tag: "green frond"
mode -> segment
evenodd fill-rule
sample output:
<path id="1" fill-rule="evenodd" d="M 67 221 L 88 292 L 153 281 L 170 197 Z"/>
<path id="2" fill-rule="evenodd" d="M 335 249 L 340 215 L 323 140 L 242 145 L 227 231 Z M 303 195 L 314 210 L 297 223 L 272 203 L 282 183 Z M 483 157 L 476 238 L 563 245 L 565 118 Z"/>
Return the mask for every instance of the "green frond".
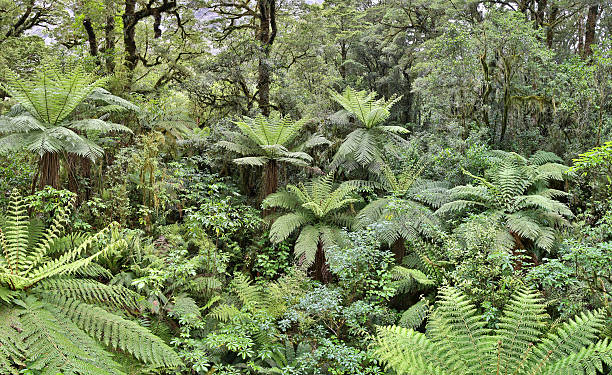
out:
<path id="1" fill-rule="evenodd" d="M 142 110 L 138 106 L 125 99 L 115 95 L 106 90 L 101 87 L 95 87 L 91 92 L 87 98 L 87 100 L 98 101 L 114 106 L 126 109 L 134 112 L 138 113 Z"/>
<path id="2" fill-rule="evenodd" d="M 311 161 L 305 161 L 305 159 L 303 158 L 285 157 L 281 157 L 276 160 L 280 162 L 288 164 L 301 167 L 305 167 L 309 165 Z"/>
<path id="3" fill-rule="evenodd" d="M 448 368 L 442 367 L 445 363 L 439 356 L 437 345 L 422 333 L 413 330 L 395 326 L 389 326 L 387 327 L 379 327 L 377 331 L 377 338 L 374 347 L 374 353 L 388 368 L 392 369 L 399 374 L 414 375 L 452 375 Z"/>
<path id="4" fill-rule="evenodd" d="M 375 127 L 387 120 L 390 115 L 390 108 L 402 98 L 400 97 L 393 97 L 387 101 L 383 99 L 375 100 L 376 92 L 356 91 L 348 86 L 341 94 L 331 90 L 329 91 L 331 98 L 343 107 L 347 111 L 356 117 L 364 127 L 369 128 Z"/>
<path id="5" fill-rule="evenodd" d="M 23 263 L 27 257 L 28 237 L 28 224 L 27 207 L 25 202 L 21 197 L 15 188 L 11 194 L 11 198 L 9 202 L 7 219 L 4 224 L 2 240 L 2 252 L 3 258 L 0 264 L 3 268 L 2 273 L 18 274 L 22 271 Z M 3 275 L 0 273 L 0 284 L 3 283 Z"/>
<path id="6" fill-rule="evenodd" d="M 23 341 L 19 331 L 20 327 L 19 312 L 15 309 L 7 308 L 0 303 L 0 373 L 14 375 L 20 374 L 19 369 L 25 367 L 25 360 L 24 355 L 25 349 Z M 1 303 L 2 298 L 0 298 Z"/>
<path id="7" fill-rule="evenodd" d="M 20 304 L 21 308 L 17 313 L 19 317 L 17 325 L 21 331 L 19 335 L 23 346 L 23 354 L 27 356 L 28 367 L 33 370 L 40 370 L 44 374 L 52 375 L 60 372 L 98 375 L 103 374 L 124 374 L 120 371 L 119 366 L 103 348 L 89 336 L 79 329 L 71 320 L 67 319 L 56 309 L 51 306 L 30 298 Z"/>
<path id="8" fill-rule="evenodd" d="M 440 359 L 444 362 L 450 364 L 454 367 L 462 367 L 467 374 L 474 373 L 485 374 L 490 356 L 490 349 L 487 345 L 489 332 L 484 319 L 478 315 L 475 306 L 456 288 L 449 287 L 441 290 L 437 309 L 432 313 L 427 326 L 428 333 L 437 338 L 435 342 L 439 345 Z"/>
<path id="9" fill-rule="evenodd" d="M 269 208 L 273 208 L 294 209 L 300 205 L 300 199 L 294 194 L 286 190 L 282 190 L 275 193 L 271 194 L 266 197 L 262 203 L 262 206 L 264 209 Z"/>
<path id="10" fill-rule="evenodd" d="M 548 375 L 564 374 L 581 375 L 594 375 L 604 373 L 604 363 L 608 368 L 612 367 L 612 342 L 606 339 L 582 348 L 577 352 L 575 352 L 549 365 L 537 374 Z"/>
<path id="11" fill-rule="evenodd" d="M 122 239 L 110 242 L 104 248 L 85 258 L 79 258 L 84 252 L 103 237 L 106 236 L 117 228 L 119 224 L 113 223 L 96 234 L 90 237 L 77 247 L 63 254 L 56 259 L 50 260 L 30 272 L 28 276 L 29 280 L 28 284 L 22 287 L 27 287 L 36 284 L 38 281 L 55 276 L 71 274 L 86 266 L 94 261 L 102 255 L 127 245 L 127 243 Z"/>
<path id="12" fill-rule="evenodd" d="M 143 362 L 159 367 L 174 368 L 180 365 L 181 361 L 171 348 L 145 328 L 134 322 L 110 313 L 99 307 L 70 299 L 66 299 L 58 296 L 53 300 L 59 312 L 91 336 L 102 342 L 107 346 L 127 352 Z"/>
<path id="13" fill-rule="evenodd" d="M 430 287 L 435 285 L 434 281 L 429 278 L 421 271 L 417 269 L 412 269 L 401 266 L 396 266 L 391 270 L 394 280 L 393 286 L 397 289 L 397 293 L 409 293 L 424 287 Z"/>
<path id="14" fill-rule="evenodd" d="M 256 157 L 253 156 L 249 157 L 245 157 L 233 159 L 233 162 L 239 165 L 260 166 L 262 166 L 266 164 L 269 160 L 268 158 L 264 157 Z"/>
<path id="15" fill-rule="evenodd" d="M 405 128 L 400 126 L 380 126 L 379 129 L 384 132 L 392 133 L 397 134 L 405 134 L 409 133 L 408 129 Z"/>
<path id="16" fill-rule="evenodd" d="M 449 190 L 451 200 L 460 200 L 458 199 L 466 200 L 475 201 L 483 203 L 487 203 L 493 199 L 489 190 L 486 186 L 478 186 L 466 185 L 464 186 L 458 186 L 453 188 Z"/>
<path id="17" fill-rule="evenodd" d="M 276 111 L 268 117 L 259 114 L 254 118 L 244 117 L 242 121 L 233 122 L 241 132 L 225 131 L 225 140 L 219 141 L 216 145 L 243 156 L 233 160 L 237 164 L 253 166 L 262 166 L 271 160 L 301 166 L 306 166 L 312 161 L 312 157 L 301 150 L 324 143 L 326 139 L 318 135 L 308 140 L 309 144 L 300 146 L 295 150 L 290 149 L 293 145 L 294 141 L 300 134 L 307 121 L 303 119 L 295 122 L 289 117 L 282 117 Z"/>
<path id="18" fill-rule="evenodd" d="M 220 304 L 212 309 L 208 315 L 219 321 L 224 322 L 230 321 L 232 318 L 240 313 L 239 309 L 233 305 L 224 304 Z"/>
<path id="19" fill-rule="evenodd" d="M 70 122 L 85 100 L 101 101 L 133 110 L 138 108 L 125 100 L 114 96 L 101 88 L 108 78 L 97 79 L 87 73 L 80 67 L 64 72 L 52 67 L 45 67 L 38 70 L 31 80 L 24 80 L 9 71 L 6 84 L 1 86 L 19 103 L 19 110 L 11 111 L 10 116 L 0 116 L 0 134 L 8 134 L 0 140 L 0 153 L 23 149 L 34 152 L 40 155 L 64 152 L 71 153 L 94 160 L 103 154 L 103 149 L 82 135 L 77 134 L 68 127 L 86 132 L 90 130 L 103 133 L 116 131 L 131 132 L 129 128 L 122 125 L 107 122 L 102 119 L 87 119 Z"/>
<path id="20" fill-rule="evenodd" d="M 22 133 L 26 133 L 32 131 L 41 131 L 46 129 L 44 125 L 36 118 L 29 115 L 21 115 L 14 117 L 0 116 L 0 134 Z"/>
<path id="21" fill-rule="evenodd" d="M 570 172 L 570 168 L 564 165 L 556 163 L 546 163 L 537 167 L 536 171 L 538 175 L 538 178 L 547 181 L 553 180 L 558 181 L 562 181 L 566 178 L 568 173 Z"/>
<path id="22" fill-rule="evenodd" d="M 329 145 L 332 143 L 328 139 L 321 135 L 321 134 L 316 133 L 311 136 L 305 141 L 301 144 L 296 147 L 297 150 L 307 150 L 316 147 L 324 145 Z"/>
<path id="23" fill-rule="evenodd" d="M 460 199 L 446 203 L 436 210 L 436 215 L 443 215 L 451 213 L 454 214 L 463 212 L 472 209 L 485 209 L 488 207 L 485 203 Z"/>
<path id="24" fill-rule="evenodd" d="M 354 153 L 358 146 L 358 145 L 362 143 L 362 138 L 368 133 L 363 129 L 357 129 L 349 133 L 336 152 L 330 165 L 330 169 L 335 170 L 348 159 Z"/>
<path id="25" fill-rule="evenodd" d="M 80 66 L 66 73 L 62 73 L 52 67 L 47 67 L 38 70 L 31 81 L 24 80 L 12 72 L 7 72 L 4 89 L 32 115 L 42 122 L 48 124 L 55 125 L 60 123 L 70 115 L 75 109 L 80 104 L 97 89 L 107 82 L 106 78 L 95 80 L 93 76 L 89 75 Z"/>
<path id="26" fill-rule="evenodd" d="M 241 155 L 248 155 L 257 151 L 248 144 L 240 143 L 223 140 L 216 143 L 217 146 L 238 154 Z"/>
<path id="27" fill-rule="evenodd" d="M 308 225 L 302 229 L 295 244 L 294 253 L 295 257 L 302 266 L 306 268 L 310 266 L 314 263 L 316 253 L 318 245 L 321 240 L 321 232 L 318 227 Z"/>
<path id="28" fill-rule="evenodd" d="M 12 152 L 16 152 L 22 150 L 24 147 L 25 141 L 27 138 L 27 133 L 19 133 L 15 134 L 11 134 L 0 138 L 0 154 L 6 154 Z"/>
<path id="29" fill-rule="evenodd" d="M 170 313 L 176 317 L 180 317 L 183 319 L 187 319 L 190 321 L 202 321 L 202 316 L 200 310 L 196 303 L 191 297 L 185 296 L 176 296 L 170 309 Z"/>
<path id="30" fill-rule="evenodd" d="M 593 375 L 605 373 L 604 366 L 612 364 L 612 346 L 607 339 L 596 341 L 605 321 L 605 311 L 585 312 L 566 323 L 558 330 L 541 340 L 542 333 L 547 326 L 544 301 L 535 290 L 523 289 L 516 294 L 506 308 L 498 324 L 498 328 L 492 332 L 487 329 L 484 317 L 477 315 L 475 307 L 456 288 L 446 287 L 441 290 L 437 308 L 429 315 L 426 335 L 398 326 L 379 328 L 373 351 L 381 361 L 400 374 L 470 374 L 556 375 L 560 374 Z M 418 312 L 411 312 L 409 316 L 422 317 Z M 419 318 L 412 326 L 420 325 Z M 421 301 L 417 305 L 427 303 Z"/>
<path id="31" fill-rule="evenodd" d="M 530 362 L 534 364 L 536 368 L 545 368 L 556 362 L 561 360 L 574 353 L 579 352 L 582 348 L 587 347 L 596 342 L 599 333 L 602 328 L 605 321 L 606 313 L 603 309 L 584 312 L 564 324 L 555 332 L 550 333 L 539 344 L 535 346 L 529 358 Z"/>
<path id="32" fill-rule="evenodd" d="M 302 213 L 298 212 L 293 213 L 289 213 L 282 216 L 275 220 L 270 229 L 270 240 L 275 243 L 279 243 L 286 239 L 294 232 L 301 227 L 309 222 L 309 218 Z"/>
<path id="33" fill-rule="evenodd" d="M 529 159 L 530 163 L 537 165 L 543 165 L 549 163 L 561 163 L 564 161 L 560 157 L 553 153 L 541 150 L 534 153 Z"/>
<path id="34" fill-rule="evenodd" d="M 516 206 L 520 209 L 527 208 L 532 208 L 539 209 L 545 212 L 552 212 L 557 213 L 565 217 L 569 218 L 573 217 L 573 214 L 569 208 L 564 204 L 560 202 L 546 197 L 542 195 L 536 194 L 538 195 L 526 195 L 518 197 L 515 201 Z"/>
<path id="35" fill-rule="evenodd" d="M 546 315 L 542 297 L 535 291 L 529 289 L 525 289 L 516 293 L 504 311 L 504 314 L 501 318 L 496 333 L 499 344 L 498 355 L 498 363 L 502 373 L 513 373 L 515 369 L 520 368 L 524 359 L 529 353 L 531 347 L 539 342 L 539 337 L 546 327 Z"/>
<path id="36" fill-rule="evenodd" d="M 542 229 L 536 218 L 528 212 L 521 211 L 508 215 L 507 216 L 506 221 L 507 225 L 511 232 L 513 232 L 524 238 L 535 240 L 541 235 Z"/>
<path id="37" fill-rule="evenodd" d="M 97 257 L 127 245 L 125 240 L 117 237 L 116 222 L 94 235 L 81 235 L 61 236 L 68 217 L 70 205 L 57 210 L 56 216 L 46 231 L 37 219 L 30 220 L 27 213 L 25 202 L 17 192 L 13 191 L 7 217 L 0 232 L 0 327 L 8 324 L 6 329 L 0 328 L 0 373 L 14 373 L 13 368 L 27 366 L 44 374 L 54 375 L 59 372 L 87 375 L 92 374 L 121 374 L 118 366 L 111 357 L 94 339 L 101 341 L 114 348 L 124 350 L 142 360 L 155 366 L 176 367 L 181 362 L 167 345 L 138 324 L 110 313 L 99 306 L 123 310 L 136 315 L 141 309 L 141 297 L 124 287 L 103 284 L 93 280 L 66 278 L 67 274 L 89 275 L 107 275 L 107 271 L 92 263 Z"/>
<path id="38" fill-rule="evenodd" d="M 82 131 L 93 131 L 98 132 L 102 134 L 112 132 L 116 132 L 133 133 L 131 129 L 123 125 L 109 122 L 98 119 L 87 119 L 81 120 L 73 121 L 65 125 L 66 127 Z"/>
<path id="39" fill-rule="evenodd" d="M 535 245 L 540 248 L 548 251 L 552 250 L 554 245 L 555 245 L 557 233 L 553 229 L 549 228 L 542 228 L 540 234 L 535 240 Z"/>
<path id="40" fill-rule="evenodd" d="M 232 291 L 237 294 L 243 306 L 247 306 L 253 308 L 261 304 L 264 300 L 264 296 L 260 286 L 254 285 L 251 281 L 245 274 L 241 273 L 236 273 L 231 283 Z"/>
<path id="41" fill-rule="evenodd" d="M 36 286 L 37 291 L 44 296 L 50 296 L 54 298 L 58 296 L 63 298 L 79 300 L 91 304 L 100 304 L 121 310 L 134 311 L 139 311 L 142 307 L 143 297 L 132 291 L 122 286 L 116 285 L 106 285 L 93 280 L 75 279 L 63 279 L 52 279 L 43 281 Z"/>
<path id="42" fill-rule="evenodd" d="M 417 329 L 423 322 L 426 319 L 431 307 L 429 300 L 425 298 L 423 298 L 402 313 L 402 315 L 398 324 L 400 327 L 412 329 Z"/>

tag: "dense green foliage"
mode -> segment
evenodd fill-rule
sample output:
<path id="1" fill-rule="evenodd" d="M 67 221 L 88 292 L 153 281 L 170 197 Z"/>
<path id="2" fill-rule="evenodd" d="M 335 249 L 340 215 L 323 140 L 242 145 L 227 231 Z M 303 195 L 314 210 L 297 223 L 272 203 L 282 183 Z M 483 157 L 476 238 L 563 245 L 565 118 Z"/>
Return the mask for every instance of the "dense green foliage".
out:
<path id="1" fill-rule="evenodd" d="M 606 375 L 612 372 L 612 11 L 610 0 L 464 0 L 460 1 L 268 0 L 0 0 L 0 374 L 103 374 L 215 375 L 573 374 Z"/>

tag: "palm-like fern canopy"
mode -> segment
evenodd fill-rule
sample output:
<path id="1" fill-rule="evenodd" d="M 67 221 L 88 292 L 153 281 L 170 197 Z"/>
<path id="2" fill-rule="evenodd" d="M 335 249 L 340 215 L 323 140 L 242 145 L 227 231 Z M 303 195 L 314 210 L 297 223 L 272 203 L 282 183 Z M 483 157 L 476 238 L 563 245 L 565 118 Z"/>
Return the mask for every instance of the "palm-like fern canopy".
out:
<path id="1" fill-rule="evenodd" d="M 0 374 L 18 374 L 20 368 L 26 367 L 52 375 L 59 373 L 98 374 L 114 375 L 123 373 L 118 365 L 100 344 L 126 351 L 142 361 L 161 367 L 177 367 L 180 363 L 179 358 L 163 341 L 135 322 L 111 313 L 106 309 L 139 311 L 141 297 L 125 287 L 107 285 L 97 281 L 81 278 L 87 275 L 103 276 L 109 272 L 93 262 L 99 257 L 127 244 L 115 233 L 116 225 L 112 225 L 92 236 L 73 235 L 65 237 L 62 233 L 70 212 L 62 208 L 47 231 L 39 221 L 28 219 L 26 203 L 14 190 L 11 199 L 8 217 L 0 231 Z"/>
<path id="2" fill-rule="evenodd" d="M 433 183 L 418 179 L 424 167 L 416 167 L 406 168 L 401 172 L 395 175 L 390 168 L 385 166 L 382 172 L 380 182 L 374 185 L 383 189 L 384 194 L 368 203 L 356 216 L 356 227 L 361 228 L 373 224 L 382 224 L 377 232 L 382 242 L 390 245 L 399 240 L 416 239 L 422 235 L 433 236 L 437 227 L 439 227 L 439 219 L 426 205 L 421 202 L 420 191 L 432 188 Z"/>
<path id="3" fill-rule="evenodd" d="M 7 116 L 0 116 L 0 135 L 4 135 L 0 140 L 0 153 L 24 149 L 34 152 L 40 155 L 64 152 L 71 153 L 94 160 L 102 155 L 102 148 L 87 138 L 85 134 L 90 131 L 99 133 L 118 132 L 132 132 L 128 127 L 98 118 L 82 119 L 78 110 L 86 101 L 106 103 L 104 107 L 108 112 L 115 111 L 119 108 L 138 111 L 138 107 L 123 99 L 115 96 L 102 88 L 107 79 L 95 79 L 81 68 L 76 68 L 65 74 L 54 68 L 48 67 L 37 71 L 32 80 L 24 80 L 12 72 L 7 73 L 7 82 L 1 86 L 18 104 L 12 108 Z"/>
<path id="4" fill-rule="evenodd" d="M 409 329 L 393 326 L 379 328 L 375 351 L 380 359 L 399 374 L 426 375 L 459 375 L 512 374 L 519 375 L 596 374 L 599 369 L 603 374 L 603 364 L 612 365 L 612 344 L 608 339 L 597 341 L 598 335 L 604 325 L 606 314 L 604 310 L 584 313 L 559 327 L 556 331 L 547 333 L 545 304 L 536 292 L 526 289 L 516 294 L 505 310 L 497 329 L 489 330 L 484 316 L 478 314 L 475 306 L 455 288 L 447 288 L 442 290 L 438 306 L 430 315 L 425 334 Z"/>
<path id="5" fill-rule="evenodd" d="M 376 100 L 376 92 L 356 91 L 348 86 L 341 94 L 334 91 L 330 91 L 331 98 L 338 103 L 349 113 L 357 119 L 356 128 L 344 140 L 335 155 L 331 165 L 333 169 L 341 166 L 349 171 L 359 168 L 365 168 L 369 173 L 379 174 L 386 164 L 384 154 L 390 150 L 390 144 L 404 142 L 400 135 L 408 132 L 405 128 L 398 126 L 386 126 L 382 124 L 390 117 L 392 106 L 402 97 L 393 97 L 388 100 L 381 98 Z"/>
<path id="6" fill-rule="evenodd" d="M 312 157 L 303 151 L 292 148 L 294 142 L 300 135 L 307 122 L 306 118 L 294 121 L 288 116 L 282 117 L 278 112 L 274 112 L 268 117 L 259 114 L 254 118 L 245 117 L 242 121 L 234 122 L 240 131 L 225 131 L 226 140 L 218 142 L 219 146 L 243 156 L 232 160 L 237 164 L 257 166 L 262 166 L 271 161 L 277 161 L 305 167 L 312 161 Z M 329 143 L 324 137 L 315 134 L 304 143 L 301 148 L 306 149 Z"/>
<path id="7" fill-rule="evenodd" d="M 440 206 L 436 213 L 440 215 L 464 213 L 468 211 L 482 213 L 495 218 L 501 227 L 497 245 L 505 248 L 522 247 L 519 241 L 527 239 L 533 242 L 536 247 L 549 251 L 555 242 L 557 228 L 568 224 L 568 219 L 574 216 L 567 206 L 555 198 L 567 196 L 566 192 L 548 187 L 550 181 L 562 181 L 569 168 L 559 163 L 559 159 L 554 154 L 543 152 L 536 153 L 528 159 L 513 153 L 495 152 L 499 159 L 487 172 L 484 177 L 472 176 L 478 184 L 453 187 L 445 193 L 444 203 Z"/>
<path id="8" fill-rule="evenodd" d="M 316 252 L 320 244 L 325 248 L 337 243 L 339 240 L 342 227 L 351 227 L 354 218 L 347 212 L 350 204 L 357 201 L 353 194 L 355 187 L 348 184 L 342 184 L 336 187 L 333 183 L 333 176 L 329 174 L 305 184 L 296 185 L 288 185 L 286 189 L 270 195 L 263 202 L 263 208 L 279 208 L 288 212 L 275 220 L 270 229 L 270 239 L 275 243 L 282 242 L 298 229 L 300 233 L 295 246 L 295 255 L 307 268 L 314 262 Z"/>

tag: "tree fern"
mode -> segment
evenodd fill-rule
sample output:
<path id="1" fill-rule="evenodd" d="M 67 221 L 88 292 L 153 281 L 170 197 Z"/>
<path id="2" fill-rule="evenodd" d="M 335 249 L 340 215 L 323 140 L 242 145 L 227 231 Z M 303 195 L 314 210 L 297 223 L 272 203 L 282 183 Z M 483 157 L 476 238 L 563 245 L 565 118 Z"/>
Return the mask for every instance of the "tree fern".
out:
<path id="1" fill-rule="evenodd" d="M 341 94 L 330 90 L 330 97 L 357 119 L 357 128 L 347 135 L 338 149 L 331 164 L 332 170 L 341 167 L 348 171 L 358 168 L 362 168 L 368 172 L 378 175 L 386 165 L 384 154 L 393 143 L 404 143 L 400 135 L 408 132 L 405 128 L 398 126 L 387 126 L 381 125 L 389 118 L 391 107 L 402 97 L 393 97 L 388 100 L 380 99 L 376 100 L 376 92 L 355 91 L 348 86 Z"/>
<path id="2" fill-rule="evenodd" d="M 417 166 L 404 169 L 400 174 L 394 174 L 389 168 L 385 166 L 378 185 L 383 190 L 384 195 L 368 203 L 356 216 L 356 228 L 362 228 L 369 225 L 375 224 L 378 230 L 377 232 L 381 242 L 391 246 L 399 263 L 405 252 L 404 241 L 417 239 L 423 236 L 434 238 L 440 225 L 438 218 L 426 204 L 422 203 L 420 193 L 425 187 L 432 188 L 432 184 L 425 181 L 419 180 L 419 176 L 425 166 Z"/>
<path id="3" fill-rule="evenodd" d="M 289 116 L 283 117 L 275 111 L 268 118 L 260 114 L 254 118 L 245 117 L 242 121 L 234 122 L 240 131 L 229 131 L 225 132 L 226 139 L 217 143 L 218 146 L 241 156 L 232 160 L 238 165 L 259 166 L 265 166 L 264 175 L 265 184 L 263 193 L 264 197 L 276 191 L 278 180 L 278 163 L 285 163 L 300 166 L 308 166 L 312 161 L 312 157 L 304 151 L 310 148 L 329 143 L 325 138 L 318 134 L 313 135 L 300 146 L 294 144 L 307 122 L 306 118 L 294 122 Z"/>
<path id="4" fill-rule="evenodd" d="M 484 177 L 475 176 L 466 171 L 465 173 L 474 178 L 476 185 L 457 186 L 447 191 L 447 200 L 435 211 L 439 215 L 462 215 L 469 212 L 486 214 L 497 219 L 498 225 L 514 237 L 514 241 L 508 242 L 504 236 L 499 236 L 500 242 L 494 245 L 503 248 L 523 248 L 528 245 L 550 252 L 555 242 L 557 229 L 569 225 L 568 219 L 574 216 L 566 205 L 555 199 L 565 196 L 567 193 L 547 187 L 551 181 L 562 181 L 569 168 L 555 162 L 559 159 L 548 153 L 538 153 L 528 159 L 514 153 L 499 152 L 493 155 L 498 159 L 486 172 Z"/>
<path id="5" fill-rule="evenodd" d="M 94 263 L 97 258 L 127 244 L 116 236 L 116 223 L 91 236 L 77 237 L 78 241 L 68 241 L 62 234 L 68 215 L 68 208 L 60 208 L 57 216 L 46 231 L 30 224 L 24 200 L 14 191 L 11 196 L 8 219 L 3 223 L 0 238 L 0 328 L 0 373 L 15 374 L 24 366 L 54 375 L 58 372 L 85 374 L 122 374 L 120 367 L 100 344 L 130 353 L 140 360 L 159 367 L 177 367 L 180 363 L 178 357 L 165 343 L 137 323 L 109 312 L 105 308 L 118 309 L 137 315 L 141 308 L 141 297 L 124 287 L 106 285 L 93 280 L 74 278 Z"/>
<path id="6" fill-rule="evenodd" d="M 321 272 L 326 269 L 325 260 L 325 250 L 339 241 L 342 226 L 351 226 L 352 218 L 347 212 L 351 204 L 357 201 L 353 194 L 355 187 L 349 184 L 333 185 L 333 175 L 329 174 L 305 184 L 295 185 L 288 185 L 286 189 L 267 197 L 261 205 L 265 208 L 278 208 L 289 212 L 277 218 L 272 225 L 270 231 L 270 238 L 272 242 L 277 243 L 284 241 L 293 233 L 300 231 L 294 248 L 294 255 L 302 266 L 309 267 L 315 263 L 315 258 L 319 257 L 320 261 L 318 265 L 318 277 L 322 277 Z"/>
<path id="7" fill-rule="evenodd" d="M 48 184 L 58 188 L 59 154 L 67 153 L 94 160 L 103 154 L 102 148 L 86 137 L 87 133 L 132 132 L 128 127 L 107 121 L 102 118 L 81 118 L 87 111 L 82 110 L 85 102 L 105 102 L 131 110 L 138 110 L 136 106 L 123 99 L 116 97 L 100 87 L 106 83 L 106 79 L 96 79 L 79 67 L 65 73 L 56 68 L 48 66 L 38 70 L 31 80 L 25 80 L 13 73 L 7 72 L 6 82 L 0 86 L 19 104 L 9 112 L 9 116 L 0 116 L 0 150 L 0 154 L 25 149 L 37 154 L 41 159 L 40 166 L 51 170 L 40 171 L 40 187 Z"/>
<path id="8" fill-rule="evenodd" d="M 608 340 L 597 341 L 598 334 L 603 327 L 605 312 L 601 310 L 585 313 L 566 323 L 559 329 L 544 335 L 547 327 L 544 303 L 537 293 L 529 289 L 519 292 L 508 305 L 496 330 L 487 330 L 485 318 L 477 314 L 475 307 L 458 290 L 447 286 L 441 293 L 437 308 L 430 315 L 425 334 L 406 328 L 392 326 L 379 328 L 378 335 L 373 351 L 386 365 L 400 374 L 439 374 L 452 375 L 511 374 L 517 375 L 564 374 L 604 374 L 604 365 L 612 366 L 612 346 Z"/>

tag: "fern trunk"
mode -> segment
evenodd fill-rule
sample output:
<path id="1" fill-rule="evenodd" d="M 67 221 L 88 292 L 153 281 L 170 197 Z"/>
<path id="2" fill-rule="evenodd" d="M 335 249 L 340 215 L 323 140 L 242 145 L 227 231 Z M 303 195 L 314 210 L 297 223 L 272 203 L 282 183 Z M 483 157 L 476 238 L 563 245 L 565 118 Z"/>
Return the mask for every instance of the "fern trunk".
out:
<path id="1" fill-rule="evenodd" d="M 38 171 L 38 185 L 39 189 L 43 189 L 46 186 L 50 186 L 58 190 L 60 186 L 59 179 L 59 175 L 60 165 L 59 154 L 55 153 L 44 153 L 39 162 Z"/>
<path id="2" fill-rule="evenodd" d="M 264 184 L 263 195 L 262 199 L 264 199 L 271 194 L 275 193 L 278 188 L 278 172 L 279 168 L 278 164 L 275 160 L 271 160 L 265 165 L 264 174 Z M 269 208 L 263 210 L 263 215 L 266 216 L 274 212 L 274 209 Z"/>
<path id="3" fill-rule="evenodd" d="M 405 242 L 403 238 L 399 238 L 392 244 L 391 249 L 394 255 L 395 260 L 398 264 L 402 264 L 401 263 L 406 251 Z"/>
<path id="4" fill-rule="evenodd" d="M 332 279 L 332 275 L 329 269 L 329 267 L 326 261 L 325 252 L 323 248 L 323 242 L 319 241 L 316 252 L 315 256 L 315 260 L 312 266 L 311 271 L 313 278 L 325 284 L 329 283 Z"/>

